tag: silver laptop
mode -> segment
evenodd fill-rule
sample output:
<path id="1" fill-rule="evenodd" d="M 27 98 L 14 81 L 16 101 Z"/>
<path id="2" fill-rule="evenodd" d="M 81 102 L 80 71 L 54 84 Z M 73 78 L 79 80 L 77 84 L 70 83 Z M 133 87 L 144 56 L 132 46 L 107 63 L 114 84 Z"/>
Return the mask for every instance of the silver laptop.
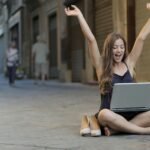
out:
<path id="1" fill-rule="evenodd" d="M 141 83 L 118 83 L 114 85 L 113 90 L 111 102 L 110 109 L 116 112 L 125 112 L 129 111 L 130 112 L 134 111 L 141 112 L 139 111 L 143 112 L 149 110 L 150 110 L 150 82 L 143 82 Z"/>

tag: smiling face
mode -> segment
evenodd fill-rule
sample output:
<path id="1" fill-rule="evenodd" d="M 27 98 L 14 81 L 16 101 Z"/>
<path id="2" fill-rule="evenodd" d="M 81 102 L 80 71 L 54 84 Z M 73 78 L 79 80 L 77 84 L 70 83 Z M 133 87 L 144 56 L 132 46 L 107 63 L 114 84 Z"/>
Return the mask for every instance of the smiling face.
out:
<path id="1" fill-rule="evenodd" d="M 103 57 L 102 68 L 102 75 L 100 77 L 100 90 L 102 94 L 106 93 L 110 91 L 112 87 L 112 78 L 114 70 L 114 67 L 115 65 L 125 61 L 128 55 L 128 52 L 126 46 L 126 42 L 124 38 L 118 33 L 113 32 L 109 34 L 108 34 L 104 42 L 103 48 L 102 59 Z"/>
<path id="2" fill-rule="evenodd" d="M 125 51 L 125 46 L 123 40 L 120 38 L 116 40 L 113 46 L 113 59 L 115 63 L 120 63 L 123 59 Z"/>

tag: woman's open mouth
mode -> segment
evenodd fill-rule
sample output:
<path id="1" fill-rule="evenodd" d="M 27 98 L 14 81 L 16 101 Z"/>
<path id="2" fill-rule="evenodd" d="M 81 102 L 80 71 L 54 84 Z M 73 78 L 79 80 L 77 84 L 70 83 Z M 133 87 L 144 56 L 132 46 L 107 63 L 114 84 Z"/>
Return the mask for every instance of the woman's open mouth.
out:
<path id="1" fill-rule="evenodd" d="M 115 59 L 118 60 L 122 59 L 122 54 L 115 54 Z"/>

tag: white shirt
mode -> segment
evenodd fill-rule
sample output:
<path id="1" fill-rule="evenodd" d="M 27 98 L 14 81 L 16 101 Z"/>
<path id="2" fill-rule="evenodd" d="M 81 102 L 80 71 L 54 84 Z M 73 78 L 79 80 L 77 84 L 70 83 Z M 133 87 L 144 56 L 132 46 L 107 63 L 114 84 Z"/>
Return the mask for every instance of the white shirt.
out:
<path id="1" fill-rule="evenodd" d="M 48 51 L 49 51 L 47 45 L 44 43 L 43 43 L 37 42 L 39 43 L 35 43 L 33 46 L 32 50 L 32 54 L 35 54 L 35 63 L 47 63 L 47 59 Z"/>
<path id="2" fill-rule="evenodd" d="M 9 51 L 8 49 L 6 54 L 7 60 L 7 66 L 14 66 L 16 63 L 18 59 L 18 50 L 15 48 L 9 48 Z"/>

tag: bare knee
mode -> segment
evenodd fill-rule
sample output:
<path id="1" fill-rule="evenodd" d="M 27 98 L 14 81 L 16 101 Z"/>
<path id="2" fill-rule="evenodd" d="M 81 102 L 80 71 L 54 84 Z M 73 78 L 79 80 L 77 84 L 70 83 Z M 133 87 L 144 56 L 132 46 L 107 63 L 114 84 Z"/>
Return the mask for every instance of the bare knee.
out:
<path id="1" fill-rule="evenodd" d="M 137 115 L 137 117 L 139 117 L 140 119 L 144 119 L 143 118 L 147 120 L 150 120 L 150 111 L 146 111 L 148 112 L 144 112 Z"/>
<path id="2" fill-rule="evenodd" d="M 150 111 L 147 111 L 147 115 L 150 119 Z"/>
<path id="3" fill-rule="evenodd" d="M 143 113 L 143 117 L 150 122 L 150 111 L 146 111 L 148 112 Z"/>
<path id="4" fill-rule="evenodd" d="M 108 109 L 104 109 L 100 111 L 98 115 L 98 119 L 100 123 L 101 124 L 105 126 L 106 125 L 111 121 L 113 121 L 115 119 L 113 113 L 113 112 Z"/>

